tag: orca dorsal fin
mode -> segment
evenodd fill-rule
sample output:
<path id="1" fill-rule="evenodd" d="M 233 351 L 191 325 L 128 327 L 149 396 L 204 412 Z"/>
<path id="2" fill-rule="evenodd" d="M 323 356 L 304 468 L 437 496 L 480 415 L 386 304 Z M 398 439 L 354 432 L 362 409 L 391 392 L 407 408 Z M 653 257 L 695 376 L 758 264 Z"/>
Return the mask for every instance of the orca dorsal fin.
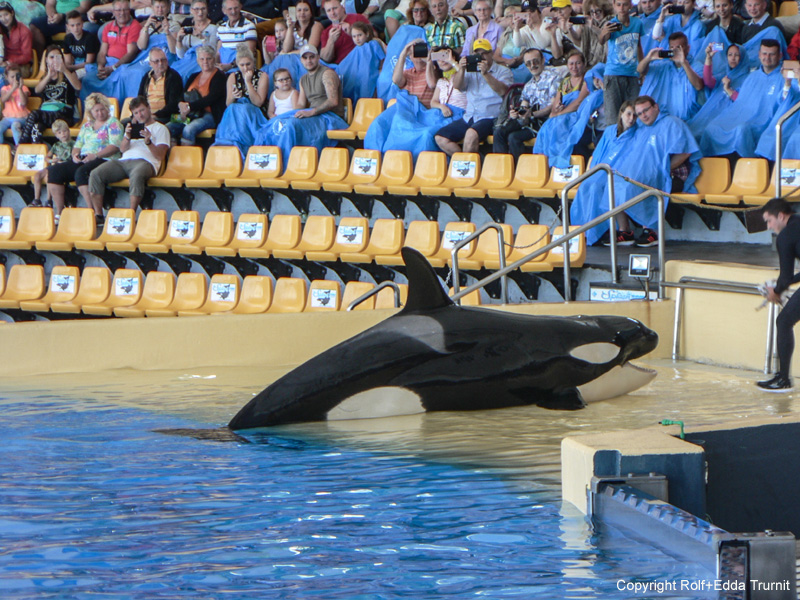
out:
<path id="1" fill-rule="evenodd" d="M 403 312 L 409 312 L 423 310 L 430 310 L 449 306 L 454 304 L 442 286 L 439 279 L 428 261 L 418 251 L 405 246 L 400 252 L 406 265 L 408 282 L 408 297 Z"/>

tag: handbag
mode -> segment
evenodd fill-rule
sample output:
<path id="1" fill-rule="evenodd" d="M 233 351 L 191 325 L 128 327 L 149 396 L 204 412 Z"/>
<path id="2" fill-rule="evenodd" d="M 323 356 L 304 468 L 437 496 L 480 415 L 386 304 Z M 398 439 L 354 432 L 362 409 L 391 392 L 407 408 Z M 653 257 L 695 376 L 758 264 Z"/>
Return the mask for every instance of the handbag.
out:
<path id="1" fill-rule="evenodd" d="M 201 100 L 202 96 L 198 90 L 192 90 L 184 92 L 184 101 L 190 104 L 195 103 Z M 196 119 L 202 116 L 202 111 L 193 111 L 188 114 L 188 119 Z"/>

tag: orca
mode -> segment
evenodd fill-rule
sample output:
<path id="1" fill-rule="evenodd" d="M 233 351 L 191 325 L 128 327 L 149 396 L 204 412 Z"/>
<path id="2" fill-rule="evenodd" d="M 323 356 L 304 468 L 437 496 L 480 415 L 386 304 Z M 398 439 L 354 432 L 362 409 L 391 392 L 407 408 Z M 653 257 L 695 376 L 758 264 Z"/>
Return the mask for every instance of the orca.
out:
<path id="1" fill-rule="evenodd" d="M 581 386 L 595 384 L 587 389 L 588 401 L 617 396 L 648 383 L 656 373 L 630 369 L 636 374 L 630 383 L 602 385 L 599 378 L 606 373 L 619 381 L 631 360 L 651 352 L 658 344 L 658 335 L 635 319 L 617 316 L 588 316 L 566 317 L 524 315 L 493 309 L 458 306 L 450 299 L 429 263 L 418 251 L 406 247 L 401 251 L 407 267 L 409 288 L 406 306 L 393 316 L 308 360 L 264 389 L 236 414 L 227 427 L 237 430 L 301 422 L 398 416 L 433 411 L 469 411 L 528 405 L 554 409 L 573 410 L 586 406 Z"/>

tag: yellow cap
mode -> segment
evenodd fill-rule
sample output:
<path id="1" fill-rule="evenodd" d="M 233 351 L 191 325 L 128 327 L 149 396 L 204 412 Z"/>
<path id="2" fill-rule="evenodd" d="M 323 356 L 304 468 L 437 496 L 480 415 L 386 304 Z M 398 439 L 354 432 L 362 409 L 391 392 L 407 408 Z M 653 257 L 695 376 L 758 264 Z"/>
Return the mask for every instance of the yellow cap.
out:
<path id="1" fill-rule="evenodd" d="M 484 38 L 480 38 L 473 41 L 472 50 L 474 52 L 478 50 L 482 50 L 492 52 L 492 46 L 490 41 Z"/>
<path id="2" fill-rule="evenodd" d="M 552 3 L 552 8 L 557 9 L 569 7 L 573 6 L 571 0 L 553 0 Z"/>

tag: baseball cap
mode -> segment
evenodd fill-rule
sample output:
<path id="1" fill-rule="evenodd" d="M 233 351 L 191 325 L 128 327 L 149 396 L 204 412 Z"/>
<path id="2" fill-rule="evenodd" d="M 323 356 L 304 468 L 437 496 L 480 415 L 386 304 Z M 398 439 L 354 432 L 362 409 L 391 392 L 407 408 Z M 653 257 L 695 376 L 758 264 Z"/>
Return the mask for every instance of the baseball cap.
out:
<path id="1" fill-rule="evenodd" d="M 472 50 L 474 52 L 478 50 L 483 50 L 488 52 L 492 52 L 492 46 L 490 41 L 484 38 L 480 38 L 473 41 Z"/>
<path id="2" fill-rule="evenodd" d="M 557 9 L 569 7 L 573 6 L 571 0 L 553 0 L 552 3 L 552 8 Z"/>
<path id="3" fill-rule="evenodd" d="M 320 54 L 319 53 L 316 47 L 312 45 L 308 44 L 305 44 L 300 50 L 300 55 L 301 57 L 309 53 L 316 55 Z"/>

